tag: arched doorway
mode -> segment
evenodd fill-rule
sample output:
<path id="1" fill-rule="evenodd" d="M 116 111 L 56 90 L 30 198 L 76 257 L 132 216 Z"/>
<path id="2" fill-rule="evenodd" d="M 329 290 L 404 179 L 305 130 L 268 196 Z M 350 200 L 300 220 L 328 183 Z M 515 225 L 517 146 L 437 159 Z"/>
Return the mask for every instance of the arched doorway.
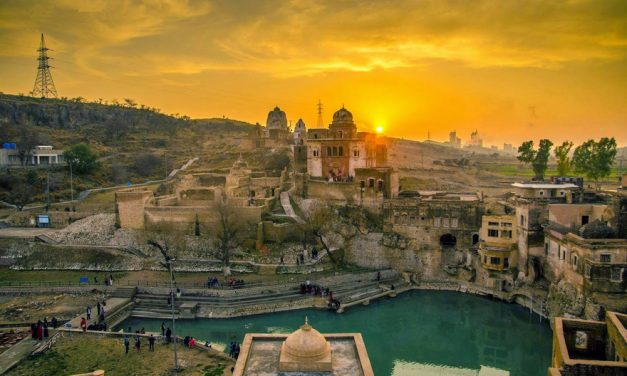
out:
<path id="1" fill-rule="evenodd" d="M 479 234 L 473 234 L 472 237 L 472 245 L 477 245 L 475 244 L 479 243 Z"/>
<path id="2" fill-rule="evenodd" d="M 445 234 L 440 237 L 440 245 L 442 249 L 446 249 L 455 248 L 456 244 L 456 237 L 451 234 Z"/>

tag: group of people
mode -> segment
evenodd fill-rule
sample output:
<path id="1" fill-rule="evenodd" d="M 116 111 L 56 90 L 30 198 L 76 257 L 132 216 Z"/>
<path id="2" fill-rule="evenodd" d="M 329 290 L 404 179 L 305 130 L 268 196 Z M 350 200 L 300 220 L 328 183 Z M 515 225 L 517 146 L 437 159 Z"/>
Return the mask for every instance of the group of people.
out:
<path id="1" fill-rule="evenodd" d="M 197 342 L 197 341 L 194 337 L 186 336 L 183 342 L 186 347 L 192 348 L 196 346 Z"/>
<path id="2" fill-rule="evenodd" d="M 48 322 L 46 317 L 43 321 L 39 319 L 37 323 L 31 323 L 31 335 L 32 339 L 38 340 L 42 340 L 49 337 L 49 327 L 51 326 L 56 329 L 58 326 L 58 321 L 54 316 L 51 321 L 52 322 Z"/>
<path id="3" fill-rule="evenodd" d="M 220 285 L 217 277 L 213 277 L 209 276 L 207 280 L 207 287 L 210 288 L 216 288 L 220 287 Z"/>
<path id="4" fill-rule="evenodd" d="M 304 248 L 302 252 L 302 253 L 296 255 L 296 262 L 297 266 L 304 265 L 305 263 L 309 258 L 309 252 L 307 248 Z M 317 248 L 313 247 L 311 251 L 311 260 L 317 260 L 318 258 L 319 252 Z M 282 264 L 283 260 L 281 257 L 281 262 Z"/>
<path id="5" fill-rule="evenodd" d="M 332 301 L 333 293 L 328 287 L 323 287 L 312 283 L 308 280 L 304 283 L 300 283 L 300 293 L 303 294 L 312 294 L 312 295 L 325 297 L 330 296 Z"/>
<path id="6" fill-rule="evenodd" d="M 105 285 L 108 286 L 112 286 L 114 281 L 113 278 L 112 274 L 111 274 L 107 277 L 105 274 Z"/>
<path id="7" fill-rule="evenodd" d="M 229 345 L 229 356 L 234 359 L 237 359 L 239 355 L 240 351 L 240 344 L 236 341 L 232 341 Z"/>

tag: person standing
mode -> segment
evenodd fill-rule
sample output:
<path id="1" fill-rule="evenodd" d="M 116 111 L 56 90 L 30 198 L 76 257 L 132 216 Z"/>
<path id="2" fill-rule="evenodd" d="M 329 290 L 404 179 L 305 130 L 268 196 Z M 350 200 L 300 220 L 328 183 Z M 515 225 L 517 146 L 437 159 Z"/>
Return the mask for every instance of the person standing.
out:
<path id="1" fill-rule="evenodd" d="M 90 306 L 87 306 L 86 311 L 87 320 L 90 320 L 91 318 L 91 314 L 92 310 Z"/>
<path id="2" fill-rule="evenodd" d="M 129 347 L 129 339 L 128 335 L 125 335 L 124 338 L 125 354 L 128 355 Z"/>
<path id="3" fill-rule="evenodd" d="M 162 321 L 161 326 L 161 335 L 162 337 L 165 336 L 166 328 L 165 323 L 166 322 Z"/>
<path id="4" fill-rule="evenodd" d="M 168 327 L 165 334 L 166 335 L 166 339 L 169 344 L 171 342 L 171 338 L 172 332 L 170 328 Z"/>
<path id="5" fill-rule="evenodd" d="M 58 325 L 58 321 L 57 321 L 56 317 L 53 317 L 51 321 L 52 326 L 55 330 L 56 329 Z"/>
<path id="6" fill-rule="evenodd" d="M 37 339 L 39 340 L 43 340 L 43 324 L 41 320 L 39 320 L 37 324 Z"/>
<path id="7" fill-rule="evenodd" d="M 101 309 L 101 305 L 99 300 L 97 303 L 97 311 L 98 317 L 100 317 Z"/>
<path id="8" fill-rule="evenodd" d="M 152 333 L 149 338 L 149 350 L 150 352 L 154 352 L 155 337 L 154 337 Z"/>
<path id="9" fill-rule="evenodd" d="M 43 337 L 48 339 L 49 335 L 48 323 L 46 319 L 44 319 L 43 326 Z"/>
<path id="10" fill-rule="evenodd" d="M 87 324 L 85 317 L 82 317 L 81 319 L 80 326 L 84 333 L 86 332 Z"/>
<path id="11" fill-rule="evenodd" d="M 136 331 L 135 341 L 135 345 L 137 352 L 140 352 L 141 343 L 140 340 L 141 337 L 137 334 L 139 334 L 139 331 Z"/>

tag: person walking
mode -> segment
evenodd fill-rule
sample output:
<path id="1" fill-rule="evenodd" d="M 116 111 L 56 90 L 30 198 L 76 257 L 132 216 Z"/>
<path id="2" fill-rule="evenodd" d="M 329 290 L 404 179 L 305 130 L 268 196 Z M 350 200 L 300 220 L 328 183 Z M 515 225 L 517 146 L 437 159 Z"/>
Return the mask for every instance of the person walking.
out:
<path id="1" fill-rule="evenodd" d="M 128 335 L 125 335 L 124 338 L 125 354 L 128 355 L 129 347 L 129 339 Z"/>
<path id="2" fill-rule="evenodd" d="M 154 352 L 155 337 L 154 337 L 152 333 L 149 338 L 149 350 L 150 352 Z"/>
<path id="3" fill-rule="evenodd" d="M 80 326 L 84 333 L 86 332 L 87 324 L 85 317 L 82 317 L 81 319 Z"/>

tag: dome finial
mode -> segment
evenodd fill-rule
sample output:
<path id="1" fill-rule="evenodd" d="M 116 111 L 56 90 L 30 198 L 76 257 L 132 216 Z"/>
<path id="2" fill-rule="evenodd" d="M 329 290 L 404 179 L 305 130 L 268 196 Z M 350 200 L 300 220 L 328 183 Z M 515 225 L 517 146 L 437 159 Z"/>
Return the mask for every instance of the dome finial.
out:
<path id="1" fill-rule="evenodd" d="M 307 331 L 311 330 L 312 327 L 311 327 L 308 322 L 308 318 L 309 317 L 305 316 L 305 322 L 303 326 L 301 326 L 301 329 Z"/>

